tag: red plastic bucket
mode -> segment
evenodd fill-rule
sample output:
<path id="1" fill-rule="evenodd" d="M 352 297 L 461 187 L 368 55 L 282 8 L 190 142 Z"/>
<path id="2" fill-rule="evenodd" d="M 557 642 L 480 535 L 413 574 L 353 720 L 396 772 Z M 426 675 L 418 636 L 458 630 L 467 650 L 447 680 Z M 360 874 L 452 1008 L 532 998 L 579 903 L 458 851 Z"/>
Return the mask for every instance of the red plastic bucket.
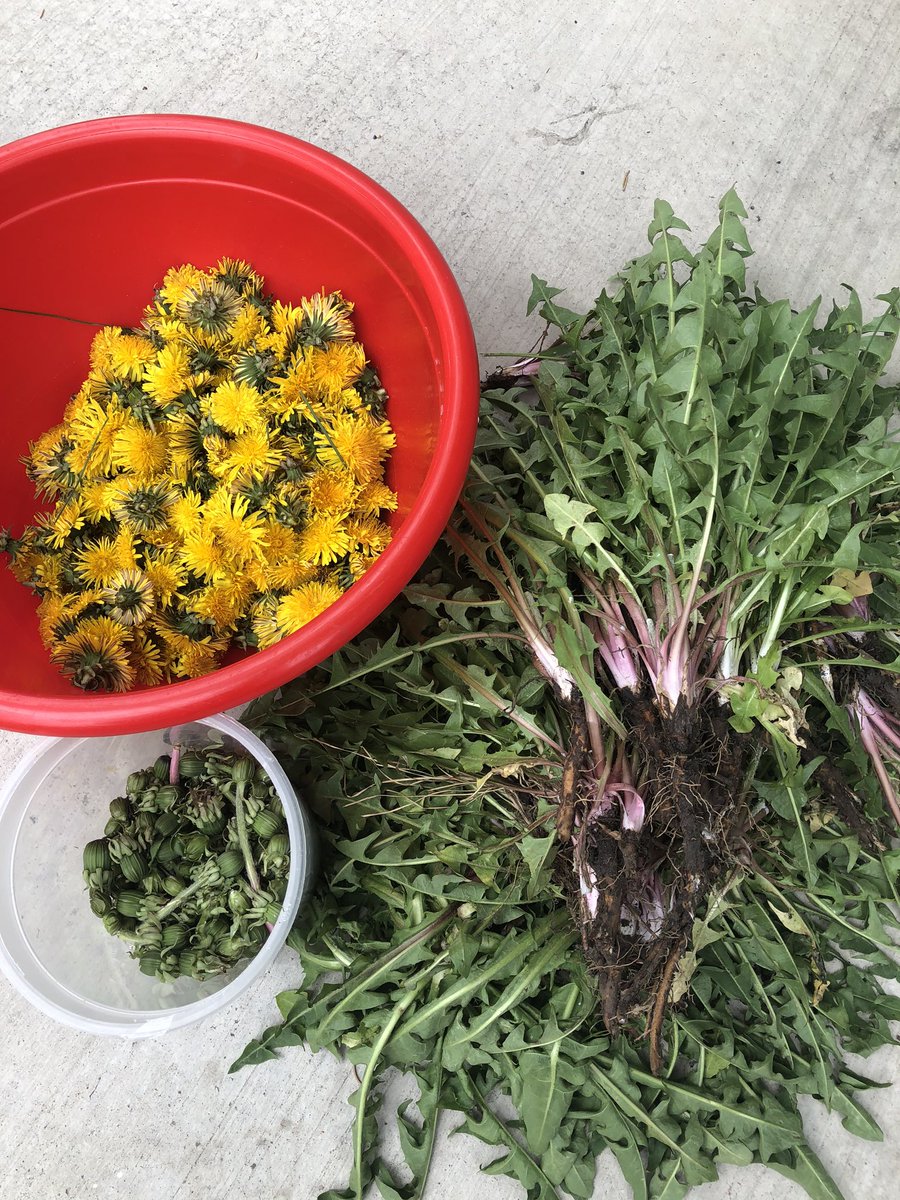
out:
<path id="1" fill-rule="evenodd" d="M 368 573 L 324 614 L 274 647 L 238 658 L 203 678 L 115 695 L 82 694 L 58 674 L 39 638 L 33 596 L 0 568 L 0 726 L 25 732 L 84 736 L 142 731 L 219 712 L 270 690 L 311 668 L 360 632 L 404 587 L 436 543 L 454 506 L 471 456 L 478 409 L 478 364 L 469 317 L 454 278 L 434 244 L 407 211 L 375 182 L 339 159 L 307 143 L 260 127 L 196 116 L 134 116 L 70 125 L 0 147 L 0 305 L 119 325 L 135 322 L 167 267 L 187 260 L 204 267 L 224 255 L 249 260 L 280 299 L 291 300 L 318 289 L 339 289 L 355 303 L 355 325 L 390 394 L 389 416 L 398 437 L 388 476 L 399 497 L 392 544 Z M 0 311 L 0 348 L 4 364 L 3 436 L 0 442 L 0 523 L 17 534 L 36 512 L 33 492 L 20 461 L 30 441 L 59 420 L 65 405 L 86 374 L 93 326 Z"/>

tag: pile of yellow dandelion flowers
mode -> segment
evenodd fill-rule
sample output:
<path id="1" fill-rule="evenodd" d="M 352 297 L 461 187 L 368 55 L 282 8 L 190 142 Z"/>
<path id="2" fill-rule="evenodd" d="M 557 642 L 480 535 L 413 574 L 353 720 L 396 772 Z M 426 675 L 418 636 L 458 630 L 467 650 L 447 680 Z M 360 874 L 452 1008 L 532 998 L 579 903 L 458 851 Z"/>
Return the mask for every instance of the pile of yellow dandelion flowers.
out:
<path id="1" fill-rule="evenodd" d="M 138 328 L 104 327 L 93 340 L 88 377 L 66 408 L 63 421 L 32 444 L 25 466 L 39 493 L 56 503 L 16 540 L 6 539 L 16 577 L 40 597 L 39 626 L 54 662 L 81 689 L 119 690 L 205 674 L 215 668 L 230 646 L 266 648 L 318 616 L 367 570 L 391 540 L 385 514 L 396 507 L 396 497 L 384 481 L 385 462 L 396 440 L 384 414 L 386 395 L 352 330 L 351 305 L 336 291 L 285 304 L 265 295 L 263 279 L 245 262 L 224 259 L 206 272 L 188 264 L 169 270 Z"/>

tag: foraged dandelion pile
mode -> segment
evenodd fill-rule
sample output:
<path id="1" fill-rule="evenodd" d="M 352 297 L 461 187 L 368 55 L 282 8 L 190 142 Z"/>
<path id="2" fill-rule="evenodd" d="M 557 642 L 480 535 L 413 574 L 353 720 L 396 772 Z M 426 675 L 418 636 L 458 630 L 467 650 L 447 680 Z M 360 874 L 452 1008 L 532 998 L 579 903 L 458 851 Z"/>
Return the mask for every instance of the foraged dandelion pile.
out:
<path id="1" fill-rule="evenodd" d="M 56 500 L 55 507 L 9 545 L 15 576 L 40 596 L 40 633 L 56 664 L 81 689 L 115 691 L 208 673 L 230 646 L 266 648 L 326 610 L 373 562 L 392 536 L 381 515 L 396 507 L 396 497 L 384 481 L 385 460 L 396 439 L 384 415 L 386 395 L 352 330 L 351 305 L 338 292 L 303 298 L 296 307 L 265 296 L 263 279 L 245 262 L 224 258 L 208 272 L 187 264 L 169 270 L 137 329 L 104 327 L 93 340 L 88 376 L 65 410 L 63 421 L 32 444 L 25 466 L 39 493 Z"/>

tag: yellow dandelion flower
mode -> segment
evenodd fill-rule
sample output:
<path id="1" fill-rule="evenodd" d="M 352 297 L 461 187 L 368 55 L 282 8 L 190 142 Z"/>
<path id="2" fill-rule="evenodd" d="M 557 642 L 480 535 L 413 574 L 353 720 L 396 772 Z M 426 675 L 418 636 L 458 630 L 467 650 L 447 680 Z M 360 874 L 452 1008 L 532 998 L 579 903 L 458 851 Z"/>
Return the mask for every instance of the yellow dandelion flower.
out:
<path id="1" fill-rule="evenodd" d="M 46 555 L 33 545 L 34 532 L 27 529 L 15 549 L 9 547 L 12 555 L 9 564 L 10 569 L 19 583 L 28 584 L 35 582 L 39 568 Z"/>
<path id="2" fill-rule="evenodd" d="M 43 598 L 38 610 L 40 636 L 45 645 L 51 648 L 74 632 L 87 610 L 101 601 L 101 594 L 99 590 L 92 589 L 78 593 L 61 593 L 49 594 Z"/>
<path id="3" fill-rule="evenodd" d="M 210 644 L 198 642 L 190 642 L 181 652 L 176 659 L 174 667 L 175 673 L 180 677 L 195 678 L 208 674 L 218 666 L 219 659 L 224 648 L 221 644 Z"/>
<path id="4" fill-rule="evenodd" d="M 114 539 L 106 537 L 102 537 L 85 544 L 74 557 L 74 564 L 77 575 L 87 584 L 97 587 L 106 587 L 122 568 L 121 563 L 121 552 Z"/>
<path id="5" fill-rule="evenodd" d="M 168 436 L 164 428 L 155 430 L 132 421 L 120 427 L 115 436 L 112 447 L 112 461 L 115 466 L 136 476 L 144 478 L 158 474 L 165 468 L 168 454 Z"/>
<path id="6" fill-rule="evenodd" d="M 156 553 L 145 553 L 143 569 L 154 590 L 158 605 L 164 607 L 170 605 L 185 585 L 187 573 L 185 566 L 177 557 L 174 548 Z"/>
<path id="7" fill-rule="evenodd" d="M 134 630 L 129 651 L 129 661 L 139 683 L 149 686 L 153 686 L 167 680 L 170 675 L 161 647 L 150 632 L 142 627 Z"/>
<path id="8" fill-rule="evenodd" d="M 302 585 L 290 592 L 280 600 L 276 613 L 276 623 L 282 634 L 286 635 L 297 631 L 322 613 L 342 595 L 342 590 L 334 581 L 318 582 L 314 581 Z"/>
<path id="9" fill-rule="evenodd" d="M 285 374 L 275 379 L 275 388 L 266 394 L 267 407 L 274 416 L 285 419 L 299 411 L 308 413 L 315 402 L 319 390 L 316 376 L 315 351 L 302 347 L 292 358 Z"/>
<path id="10" fill-rule="evenodd" d="M 246 383 L 227 380 L 202 401 L 202 407 L 214 423 L 227 432 L 233 434 L 242 434 L 258 427 L 264 422 L 262 397 L 255 387 Z"/>
<path id="11" fill-rule="evenodd" d="M 199 287 L 206 277 L 204 273 L 191 264 L 185 264 L 179 267 L 172 267 L 166 274 L 159 292 L 161 298 L 173 311 L 189 290 Z"/>
<path id="12" fill-rule="evenodd" d="M 253 606 L 251 610 L 251 631 L 259 649 L 264 649 L 277 643 L 282 638 L 282 632 L 278 625 L 277 618 L 278 601 L 276 597 L 267 595 L 260 598 Z"/>
<path id="13" fill-rule="evenodd" d="M 87 400 L 69 427 L 75 444 L 69 456 L 69 461 L 73 469 L 81 474 L 84 479 L 94 479 L 107 475 L 112 471 L 114 450 L 118 434 L 126 425 L 129 416 L 116 401 L 105 403 L 92 397 Z"/>
<path id="14" fill-rule="evenodd" d="M 324 348 L 315 352 L 314 361 L 314 373 L 316 385 L 323 391 L 332 394 L 339 393 L 350 386 L 361 374 L 365 365 L 365 353 L 363 348 L 358 342 L 331 342 Z"/>
<path id="15" fill-rule="evenodd" d="M 281 453 L 278 447 L 272 444 L 267 430 L 261 427 L 253 429 L 236 437 L 229 445 L 227 457 L 223 465 L 222 475 L 232 483 L 247 483 L 254 480 L 261 480 L 272 473 L 281 461 Z"/>
<path id="16" fill-rule="evenodd" d="M 51 659 L 76 686 L 88 691 L 102 690 L 127 691 L 134 683 L 134 670 L 128 658 L 128 633 L 110 617 L 100 616 L 82 620 L 73 632 L 54 648 Z"/>
<path id="17" fill-rule="evenodd" d="M 188 488 L 173 502 L 169 510 L 169 523 L 182 539 L 197 531 L 200 527 L 203 502 L 199 493 Z"/>
<path id="18" fill-rule="evenodd" d="M 175 317 L 161 317 L 155 325 L 154 330 L 167 344 L 173 342 L 178 341 L 183 338 L 187 331 L 187 327 Z"/>
<path id="19" fill-rule="evenodd" d="M 165 650 L 164 660 L 174 672 L 174 665 L 179 655 L 195 643 L 208 645 L 212 636 L 208 634 L 200 637 L 192 637 L 181 631 L 176 625 L 170 615 L 163 616 L 158 613 L 149 620 L 144 628 L 155 636 Z"/>
<path id="20" fill-rule="evenodd" d="M 285 560 L 264 566 L 260 575 L 260 590 L 267 591 L 285 591 L 294 589 L 316 578 L 320 569 L 314 565 L 304 563 L 298 559 L 285 559 Z"/>
<path id="21" fill-rule="evenodd" d="M 144 371 L 143 389 L 159 406 L 165 408 L 185 392 L 191 375 L 188 350 L 182 343 L 175 341 L 161 349 L 155 359 L 147 364 Z"/>
<path id="22" fill-rule="evenodd" d="M 231 326 L 230 333 L 231 342 L 234 347 L 241 350 L 249 348 L 264 330 L 264 323 L 262 313 L 254 304 L 244 304 Z"/>
<path id="23" fill-rule="evenodd" d="M 282 524 L 295 528 L 300 527 L 307 520 L 307 504 L 305 490 L 301 483 L 284 480 L 274 486 L 261 507 L 268 517 L 272 517 Z"/>
<path id="24" fill-rule="evenodd" d="M 237 291 L 229 284 L 205 275 L 200 282 L 184 291 L 174 308 L 178 319 L 188 326 L 219 337 L 225 336 L 242 308 L 242 300 Z"/>
<path id="25" fill-rule="evenodd" d="M 289 338 L 293 337 L 298 331 L 303 320 L 303 310 L 299 307 L 277 301 L 272 306 L 269 319 L 272 327 L 276 333 L 285 335 Z"/>
<path id="26" fill-rule="evenodd" d="M 111 490 L 111 496 L 114 517 L 127 529 L 142 536 L 167 528 L 169 508 L 176 497 L 172 484 L 166 479 L 147 480 L 139 476 L 122 476 L 115 480 Z"/>
<path id="27" fill-rule="evenodd" d="M 42 516 L 42 525 L 45 521 L 48 529 L 48 542 L 53 549 L 61 549 L 74 531 L 82 527 L 85 519 L 82 507 L 78 498 L 74 498 L 66 502 L 60 502 L 49 517 Z"/>
<path id="28" fill-rule="evenodd" d="M 61 555 L 50 553 L 45 553 L 37 556 L 33 568 L 33 572 L 30 583 L 40 592 L 58 593 L 62 587 L 63 559 Z"/>
<path id="29" fill-rule="evenodd" d="M 257 295 L 263 291 L 264 281 L 252 268 L 248 262 L 227 257 L 222 257 L 217 263 L 211 274 L 229 284 L 237 291 L 244 295 Z"/>
<path id="30" fill-rule="evenodd" d="M 61 425 L 67 426 L 78 420 L 85 408 L 93 399 L 92 392 L 86 380 L 65 407 Z"/>
<path id="31" fill-rule="evenodd" d="M 167 422 L 168 442 L 170 464 L 185 462 L 191 469 L 195 468 L 198 460 L 202 461 L 204 450 L 203 437 L 200 432 L 198 420 L 183 412 L 169 415 Z"/>
<path id="32" fill-rule="evenodd" d="M 145 572 L 135 567 L 116 572 L 102 592 L 102 597 L 108 609 L 108 615 L 121 625 L 132 626 L 140 624 L 155 610 L 155 598 L 152 585 Z"/>
<path id="33" fill-rule="evenodd" d="M 111 368 L 110 345 L 121 336 L 124 331 L 118 326 L 106 326 L 97 333 L 92 342 L 89 359 L 92 370 L 98 372 L 109 372 Z"/>
<path id="34" fill-rule="evenodd" d="M 336 561 L 346 554 L 350 546 L 350 542 L 342 515 L 325 513 L 314 516 L 300 533 L 300 548 L 303 561 L 326 565 Z"/>
<path id="35" fill-rule="evenodd" d="M 184 564 L 193 574 L 210 582 L 226 578 L 239 569 L 219 538 L 210 528 L 202 527 L 186 537 L 181 548 L 181 557 Z"/>
<path id="36" fill-rule="evenodd" d="M 114 546 L 118 559 L 120 569 L 127 569 L 137 566 L 137 544 L 134 534 L 126 527 L 122 527 L 114 539 Z"/>
<path id="37" fill-rule="evenodd" d="M 235 495 L 224 488 L 218 488 L 204 505 L 204 524 L 213 534 L 236 563 L 243 565 L 252 557 L 261 557 L 265 526 L 261 513 L 249 511 L 249 501 L 245 496 Z"/>
<path id="38" fill-rule="evenodd" d="M 192 595 L 188 604 L 188 609 L 202 619 L 211 622 L 220 634 L 231 632 L 239 618 L 243 615 L 254 590 L 254 583 L 245 577 L 233 579 L 227 579 L 196 592 Z"/>
<path id="39" fill-rule="evenodd" d="M 266 559 L 270 561 L 279 561 L 285 558 L 298 556 L 299 552 L 297 532 L 273 520 L 265 521 L 262 548 Z"/>
<path id="40" fill-rule="evenodd" d="M 349 317 L 354 305 L 344 299 L 340 292 L 334 292 L 330 294 L 320 293 L 301 300 L 300 305 L 303 315 L 299 331 L 300 341 L 307 345 L 322 347 L 331 342 L 341 342 L 350 341 L 353 337 L 353 327 Z"/>
<path id="41" fill-rule="evenodd" d="M 385 549 L 391 542 L 392 534 L 389 526 L 373 517 L 366 517 L 359 519 L 347 521 L 346 530 L 352 548 L 357 549 L 369 554 L 376 555 Z"/>
<path id="42" fill-rule="evenodd" d="M 354 581 L 362 577 L 366 572 L 377 560 L 378 555 L 372 555 L 363 553 L 356 551 L 351 551 L 348 557 L 348 569 Z"/>
<path id="43" fill-rule="evenodd" d="M 326 468 L 314 472 L 305 482 L 310 509 L 316 512 L 347 513 L 353 506 L 359 488 L 353 477 L 345 471 Z"/>
<path id="44" fill-rule="evenodd" d="M 344 414 L 333 417 L 330 422 L 327 436 L 321 431 L 316 433 L 315 438 L 320 462 L 326 466 L 343 467 L 349 471 L 360 484 L 368 484 L 380 473 L 384 458 L 395 443 L 395 437 L 388 422 L 379 422 L 370 416 Z"/>
<path id="45" fill-rule="evenodd" d="M 383 481 L 376 479 L 362 487 L 355 500 L 354 508 L 363 514 L 376 516 L 382 511 L 393 511 L 397 510 L 398 500 L 396 493 L 387 486 Z"/>
<path id="46" fill-rule="evenodd" d="M 203 438 L 203 446 L 209 472 L 218 479 L 225 477 L 229 468 L 229 460 L 233 443 L 217 435 L 211 435 Z"/>
<path id="47" fill-rule="evenodd" d="M 157 529 L 148 530 L 141 534 L 143 544 L 159 551 L 169 550 L 180 546 L 182 541 L 181 535 L 169 525 L 167 524 Z"/>
<path id="48" fill-rule="evenodd" d="M 143 378 L 145 366 L 156 358 L 156 350 L 150 338 L 141 334 L 123 333 L 119 337 L 110 340 L 108 345 L 109 371 L 114 377 L 123 381 L 138 382 Z"/>
<path id="49" fill-rule="evenodd" d="M 85 515 L 89 521 L 94 522 L 111 518 L 112 514 L 112 492 L 109 479 L 101 478 L 93 482 L 86 484 L 82 490 L 82 502 Z"/>

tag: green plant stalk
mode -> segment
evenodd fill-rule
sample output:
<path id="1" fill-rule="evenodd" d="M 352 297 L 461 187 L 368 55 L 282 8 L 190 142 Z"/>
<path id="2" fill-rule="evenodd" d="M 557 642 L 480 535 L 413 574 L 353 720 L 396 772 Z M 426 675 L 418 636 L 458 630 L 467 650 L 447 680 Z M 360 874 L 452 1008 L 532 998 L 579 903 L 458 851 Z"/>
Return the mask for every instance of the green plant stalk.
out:
<path id="1" fill-rule="evenodd" d="M 261 890 L 259 877 L 252 856 L 244 807 L 244 795 L 246 786 L 245 782 L 235 782 L 235 826 L 240 847 L 244 858 L 247 877 L 252 889 L 257 893 Z"/>
<path id="2" fill-rule="evenodd" d="M 364 1129 L 364 1121 L 367 1100 L 377 1064 L 394 1031 L 408 1009 L 412 1005 L 430 977 L 429 973 L 421 978 L 394 1007 L 372 1047 L 360 1086 L 357 1098 L 357 1113 L 354 1124 L 353 1144 L 354 1152 L 354 1167 L 351 1179 L 355 1200 L 363 1200 L 365 1186 L 363 1177 Z"/>

